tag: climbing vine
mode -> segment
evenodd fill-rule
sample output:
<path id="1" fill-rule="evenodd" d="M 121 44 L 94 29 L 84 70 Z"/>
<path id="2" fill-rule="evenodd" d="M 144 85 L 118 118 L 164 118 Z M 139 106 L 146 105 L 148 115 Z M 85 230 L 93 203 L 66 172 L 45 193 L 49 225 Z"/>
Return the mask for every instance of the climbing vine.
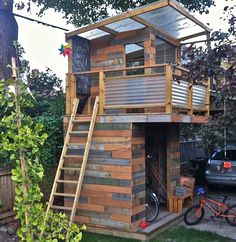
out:
<path id="1" fill-rule="evenodd" d="M 54 213 L 51 211 L 46 216 L 45 208 L 41 202 L 42 196 L 39 186 L 44 175 L 44 170 L 42 165 L 39 160 L 40 148 L 44 143 L 47 138 L 47 134 L 43 132 L 43 124 L 34 122 L 30 116 L 23 113 L 21 108 L 30 107 L 33 101 L 32 95 L 28 92 L 28 87 L 20 77 L 17 70 L 17 77 L 12 80 L 4 81 L 0 81 L 0 105 L 2 112 L 2 118 L 0 124 L 1 131 L 0 136 L 0 142 L 2 151 L 10 154 L 10 159 L 15 162 L 15 167 L 12 171 L 12 178 L 16 185 L 15 210 L 17 214 L 16 218 L 20 219 L 21 225 L 17 233 L 21 241 L 33 242 L 34 241 L 48 241 L 52 242 L 61 241 L 80 241 L 82 237 L 81 229 L 85 229 L 84 225 L 80 230 L 75 224 L 69 227 L 66 214 L 61 213 Z"/>

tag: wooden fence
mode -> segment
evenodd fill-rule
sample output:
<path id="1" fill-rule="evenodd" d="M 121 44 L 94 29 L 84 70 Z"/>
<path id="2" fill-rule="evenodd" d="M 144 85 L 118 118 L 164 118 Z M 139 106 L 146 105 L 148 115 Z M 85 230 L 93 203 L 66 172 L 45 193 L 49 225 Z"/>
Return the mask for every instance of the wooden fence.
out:
<path id="1" fill-rule="evenodd" d="M 15 194 L 15 190 L 13 181 L 11 179 L 11 171 L 9 170 L 0 170 L 0 223 L 6 223 L 12 221 L 13 217 L 15 214 L 13 211 Z"/>

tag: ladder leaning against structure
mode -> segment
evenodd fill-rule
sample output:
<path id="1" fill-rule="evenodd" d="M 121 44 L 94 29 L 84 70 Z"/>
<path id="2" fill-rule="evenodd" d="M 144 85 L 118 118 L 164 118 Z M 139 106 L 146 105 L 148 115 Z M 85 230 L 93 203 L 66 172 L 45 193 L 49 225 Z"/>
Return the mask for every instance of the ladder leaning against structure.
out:
<path id="1" fill-rule="evenodd" d="M 78 160 L 82 160 L 81 168 L 75 167 L 65 167 L 64 164 L 65 158 L 68 157 L 67 153 L 68 147 L 70 140 L 70 136 L 72 132 L 75 121 L 77 111 L 79 103 L 79 99 L 75 99 L 66 135 L 62 152 L 58 166 L 52 189 L 46 213 L 47 215 L 50 209 L 54 209 L 65 210 L 70 211 L 69 224 L 70 226 L 73 222 L 74 218 L 81 191 L 87 162 L 89 154 L 90 147 L 97 114 L 98 110 L 99 97 L 97 96 L 95 100 L 92 116 L 90 121 L 89 130 L 90 131 L 86 131 L 88 134 L 86 143 L 83 156 L 73 155 L 74 158 L 78 158 Z M 54 198 L 57 196 L 69 197 L 73 198 L 72 207 L 58 206 L 54 205 Z M 59 183 L 68 184 L 76 184 L 76 189 L 75 193 L 63 193 L 57 192 L 58 186 Z M 78 180 L 66 180 L 62 176 L 62 171 L 74 171 L 79 172 Z M 84 134 L 85 131 L 76 131 L 79 133 Z M 86 121 L 81 120 L 75 122 L 81 123 Z"/>

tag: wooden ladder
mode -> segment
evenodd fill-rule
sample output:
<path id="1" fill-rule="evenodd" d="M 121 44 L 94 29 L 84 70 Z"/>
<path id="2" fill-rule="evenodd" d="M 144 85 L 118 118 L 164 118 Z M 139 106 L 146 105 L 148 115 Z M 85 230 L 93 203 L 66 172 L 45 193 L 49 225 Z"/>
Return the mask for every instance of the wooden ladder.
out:
<path id="1" fill-rule="evenodd" d="M 67 152 L 69 144 L 70 138 L 73 128 L 73 124 L 75 121 L 76 114 L 79 103 L 79 99 L 75 99 L 72 112 L 69 123 L 66 135 L 62 152 L 58 166 L 51 193 L 47 209 L 45 214 L 47 215 L 50 209 L 55 209 L 72 211 L 71 212 L 69 220 L 69 224 L 70 226 L 73 222 L 76 211 L 76 209 L 80 195 L 82 187 L 85 171 L 89 153 L 93 132 L 96 120 L 98 109 L 98 105 L 99 99 L 98 95 L 95 100 L 92 116 L 90 122 L 89 128 L 88 134 L 84 152 L 84 156 L 72 156 L 72 157 L 80 159 L 82 158 L 81 168 L 71 167 L 64 167 L 64 162 L 66 157 L 68 157 Z M 55 196 L 73 197 L 73 203 L 72 207 L 59 206 L 53 205 Z M 76 193 L 61 193 L 57 192 L 58 185 L 59 183 L 70 184 L 76 184 Z M 80 172 L 77 181 L 72 181 L 61 178 L 62 171 L 76 171 Z M 78 131 L 76 133 L 84 134 L 85 131 Z M 85 121 L 80 121 L 83 122 Z"/>

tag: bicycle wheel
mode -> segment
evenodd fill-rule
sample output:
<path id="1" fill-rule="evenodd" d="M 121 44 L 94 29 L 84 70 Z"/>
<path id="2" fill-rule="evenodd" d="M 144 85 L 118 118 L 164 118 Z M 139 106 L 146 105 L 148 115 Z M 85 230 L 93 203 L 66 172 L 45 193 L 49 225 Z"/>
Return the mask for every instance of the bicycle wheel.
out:
<path id="1" fill-rule="evenodd" d="M 196 204 L 198 205 L 194 205 L 187 209 L 184 215 L 184 222 L 188 225 L 195 225 L 199 223 L 202 219 L 203 218 L 205 213 L 204 208 L 199 205 L 201 204 Z"/>
<path id="2" fill-rule="evenodd" d="M 149 191 L 147 191 L 146 198 L 146 219 L 149 223 L 150 222 L 154 221 L 157 217 L 159 213 L 159 203 L 157 198 L 154 194 L 153 192 Z"/>
<path id="3" fill-rule="evenodd" d="M 230 225 L 235 226 L 236 226 L 236 204 L 232 204 L 234 205 L 229 206 L 227 210 L 225 211 L 225 215 L 227 215 L 226 220 Z"/>

